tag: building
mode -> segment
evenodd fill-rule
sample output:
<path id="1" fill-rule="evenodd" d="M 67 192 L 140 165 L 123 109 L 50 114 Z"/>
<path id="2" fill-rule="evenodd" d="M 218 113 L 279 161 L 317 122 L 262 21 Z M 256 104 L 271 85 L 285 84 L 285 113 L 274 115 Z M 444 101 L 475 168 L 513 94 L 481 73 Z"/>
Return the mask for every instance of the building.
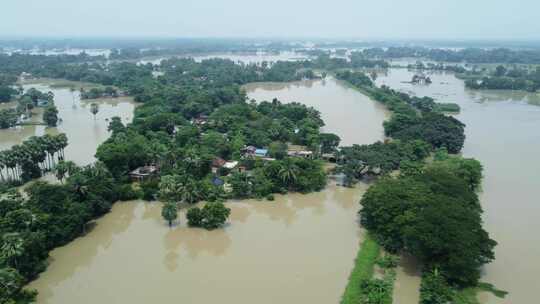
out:
<path id="1" fill-rule="evenodd" d="M 313 151 L 309 151 L 305 146 L 293 145 L 289 145 L 288 148 L 287 155 L 290 157 L 299 157 L 311 159 L 315 156 L 314 155 Z"/>
<path id="2" fill-rule="evenodd" d="M 212 171 L 214 174 L 217 173 L 218 169 L 219 169 L 224 166 L 227 162 L 223 159 L 218 157 L 213 160 L 211 165 Z"/>
<path id="3" fill-rule="evenodd" d="M 140 167 L 130 172 L 129 175 L 130 179 L 135 182 L 142 182 L 149 179 L 156 177 L 159 171 L 157 167 L 153 165 L 149 165 L 151 166 L 146 166 Z"/>

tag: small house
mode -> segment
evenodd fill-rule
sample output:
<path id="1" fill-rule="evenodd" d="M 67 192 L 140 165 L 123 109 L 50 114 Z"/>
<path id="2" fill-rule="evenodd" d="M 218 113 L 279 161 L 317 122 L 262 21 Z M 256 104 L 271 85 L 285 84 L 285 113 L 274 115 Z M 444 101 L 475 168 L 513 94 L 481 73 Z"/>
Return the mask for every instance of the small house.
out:
<path id="1" fill-rule="evenodd" d="M 212 171 L 214 174 L 217 173 L 218 169 L 224 166 L 227 162 L 223 159 L 219 157 L 217 157 L 212 161 L 211 168 L 212 166 Z"/>
<path id="2" fill-rule="evenodd" d="M 268 149 L 256 149 L 254 155 L 254 156 L 259 157 L 266 157 L 268 154 Z"/>
<path id="3" fill-rule="evenodd" d="M 202 114 L 197 117 L 192 119 L 192 124 L 199 126 L 205 125 L 208 121 L 209 117 L 206 115 L 205 115 Z"/>
<path id="4" fill-rule="evenodd" d="M 150 179 L 154 177 L 158 174 L 158 168 L 153 165 L 149 165 L 151 166 L 146 166 L 140 167 L 130 172 L 129 175 L 130 179 L 135 182 L 142 182 L 146 180 Z"/>

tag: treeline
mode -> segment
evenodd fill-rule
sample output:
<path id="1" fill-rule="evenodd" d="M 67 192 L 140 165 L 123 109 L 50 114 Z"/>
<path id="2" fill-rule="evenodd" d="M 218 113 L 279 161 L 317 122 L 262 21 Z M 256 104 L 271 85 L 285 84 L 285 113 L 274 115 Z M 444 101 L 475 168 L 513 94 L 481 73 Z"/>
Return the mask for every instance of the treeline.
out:
<path id="1" fill-rule="evenodd" d="M 342 72 L 337 74 L 338 78 L 348 81 L 376 100 L 385 104 L 392 113 L 391 119 L 384 123 L 385 134 L 393 139 L 383 143 L 379 142 L 371 145 L 357 145 L 341 148 L 337 172 L 345 173 L 345 184 L 349 185 L 367 176 L 382 176 L 368 190 L 361 200 L 361 223 L 385 250 L 392 253 L 408 253 L 418 258 L 423 264 L 423 278 L 420 302 L 427 304 L 452 302 L 461 288 L 477 286 L 481 267 L 494 259 L 494 248 L 496 243 L 483 228 L 481 216 L 482 211 L 476 191 L 480 185 L 482 174 L 482 166 L 478 161 L 457 156 L 448 156 L 448 152 L 456 154 L 461 151 L 465 138 L 464 129 L 465 125 L 457 119 L 435 112 L 432 98 L 411 97 L 384 86 L 379 88 L 370 83 L 370 78 L 360 73 Z M 357 294 L 373 294 L 364 280 Z M 435 160 L 426 164 L 426 158 L 434 154 Z M 397 170 L 400 174 L 395 177 L 387 173 Z"/>
<path id="2" fill-rule="evenodd" d="M 0 263 L 0 278 L 2 286 L 0 293 L 0 303 L 31 303 L 37 292 L 22 287 L 47 268 L 48 253 L 53 249 L 69 242 L 86 231 L 86 224 L 93 219 L 109 211 L 113 202 L 117 200 L 119 191 L 115 181 L 105 167 L 99 164 L 81 168 L 74 166 L 70 166 L 69 175 L 63 184 L 50 184 L 38 181 L 26 188 L 24 197 L 15 189 L 0 194 L 0 244 L 1 248 Z"/>
<path id="3" fill-rule="evenodd" d="M 452 302 L 462 288 L 476 286 L 480 277 L 480 268 L 494 259 L 494 248 L 497 244 L 482 227 L 482 210 L 476 193 L 482 174 L 482 167 L 477 160 L 445 155 L 429 164 L 420 166 L 414 170 L 402 171 L 398 177 L 386 177 L 381 179 L 368 189 L 362 199 L 361 222 L 387 251 L 397 253 L 406 252 L 418 258 L 422 263 L 423 278 L 421 292 L 421 303 L 440 304 Z"/>
<path id="4" fill-rule="evenodd" d="M 418 61 L 414 64 L 409 64 L 407 67 L 408 69 L 425 70 L 443 71 L 447 71 L 457 73 L 466 73 L 468 70 L 464 67 L 460 65 L 452 65 L 441 63 L 433 63 L 431 62 L 425 63 L 421 61 Z"/>
<path id="5" fill-rule="evenodd" d="M 89 90 L 81 90 L 81 99 L 93 99 L 110 97 L 114 98 L 119 96 L 119 92 L 116 88 L 109 86 L 107 86 L 103 88 L 92 88 Z"/>
<path id="6" fill-rule="evenodd" d="M 385 49 L 381 48 L 371 48 L 361 51 L 366 56 L 372 58 L 388 59 L 405 58 L 424 58 L 440 62 L 456 62 L 481 63 L 536 64 L 540 63 L 540 50 L 514 50 L 503 48 L 488 49 L 474 48 L 469 48 L 456 50 L 437 48 L 411 47 L 390 47 Z"/>
<path id="7" fill-rule="evenodd" d="M 20 145 L 15 145 L 7 150 L 0 151 L 0 181 L 3 183 L 19 183 L 24 182 L 41 177 L 44 173 L 52 170 L 58 160 L 63 160 L 64 156 L 64 150 L 68 143 L 66 135 L 62 133 L 58 135 L 46 135 L 39 137 L 34 136 L 25 141 Z"/>
<path id="8" fill-rule="evenodd" d="M 483 89 L 506 90 L 522 90 L 530 92 L 536 92 L 540 87 L 540 66 L 532 70 L 525 68 L 514 67 L 509 69 L 499 64 L 493 72 L 487 75 L 483 75 L 478 73 L 469 73 L 465 74 L 466 79 L 465 82 L 466 87 L 473 89 Z"/>

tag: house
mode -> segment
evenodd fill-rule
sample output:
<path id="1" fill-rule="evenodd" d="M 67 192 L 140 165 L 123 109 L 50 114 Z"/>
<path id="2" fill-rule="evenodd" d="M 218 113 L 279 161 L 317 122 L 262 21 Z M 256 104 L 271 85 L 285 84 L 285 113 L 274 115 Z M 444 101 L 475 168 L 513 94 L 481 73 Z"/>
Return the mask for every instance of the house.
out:
<path id="1" fill-rule="evenodd" d="M 254 155 L 254 156 L 259 157 L 266 157 L 268 153 L 268 149 L 256 149 Z"/>
<path id="2" fill-rule="evenodd" d="M 199 126 L 201 126 L 207 124 L 209 116 L 207 115 L 202 114 L 195 118 L 194 118 L 191 120 L 192 124 Z"/>
<path id="3" fill-rule="evenodd" d="M 224 167 L 230 170 L 231 170 L 237 167 L 239 163 L 238 161 L 228 161 L 222 166 Z"/>
<path id="4" fill-rule="evenodd" d="M 268 149 L 261 148 L 257 148 L 253 146 L 246 146 L 248 147 L 244 147 L 241 151 L 241 154 L 244 156 L 259 157 L 266 157 L 268 154 Z"/>
<path id="5" fill-rule="evenodd" d="M 300 157 L 305 158 L 312 159 L 314 155 L 312 151 L 306 150 L 308 149 L 304 146 L 294 145 L 289 145 L 288 148 L 287 155 L 290 157 Z"/>
<path id="6" fill-rule="evenodd" d="M 213 160 L 211 165 L 212 171 L 214 174 L 217 173 L 218 169 L 222 167 L 227 163 L 224 159 L 218 157 Z"/>
<path id="7" fill-rule="evenodd" d="M 130 172 L 129 175 L 130 179 L 135 182 L 141 182 L 147 180 L 156 176 L 159 171 L 157 167 L 158 166 L 151 165 L 150 166 L 146 166 L 140 167 Z"/>

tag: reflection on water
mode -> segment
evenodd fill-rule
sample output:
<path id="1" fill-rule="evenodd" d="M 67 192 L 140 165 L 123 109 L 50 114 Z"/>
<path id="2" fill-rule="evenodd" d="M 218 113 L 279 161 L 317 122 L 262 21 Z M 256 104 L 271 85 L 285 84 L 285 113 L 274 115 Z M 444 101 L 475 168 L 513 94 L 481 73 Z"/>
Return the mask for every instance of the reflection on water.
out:
<path id="1" fill-rule="evenodd" d="M 329 76 L 326 80 L 309 80 L 290 83 L 255 83 L 244 86 L 249 98 L 259 101 L 271 101 L 274 97 L 283 102 L 300 102 L 313 107 L 320 111 L 322 118 L 326 124 L 322 131 L 335 133 L 342 138 L 341 145 L 364 144 L 369 144 L 382 139 L 384 133 L 382 123 L 388 116 L 387 110 L 380 104 L 371 100 L 356 90 Z"/>
<path id="2" fill-rule="evenodd" d="M 111 117 L 116 116 L 121 117 L 124 123 L 131 122 L 135 105 L 131 98 L 102 99 L 87 101 L 81 101 L 79 92 L 73 92 L 66 88 L 53 88 L 48 85 L 39 84 L 23 85 L 26 90 L 32 87 L 45 92 L 52 91 L 55 96 L 55 103 L 59 112 L 58 116 L 62 120 L 56 128 L 50 128 L 40 125 L 25 126 L 2 130 L 0 130 L 0 150 L 5 150 L 16 144 L 20 144 L 31 136 L 40 136 L 46 133 L 51 134 L 66 133 L 68 138 L 69 144 L 65 151 L 66 155 L 66 159 L 75 161 L 77 164 L 82 165 L 88 164 L 94 161 L 94 156 L 97 146 L 108 138 L 110 134 L 107 130 L 108 123 Z M 90 105 L 93 101 L 99 104 L 99 111 L 95 119 L 90 112 Z M 41 121 L 41 117 L 42 109 L 36 109 L 32 119 L 33 123 Z"/>
<path id="3" fill-rule="evenodd" d="M 39 290 L 38 303 L 141 303 L 160 302 L 209 303 L 222 302 L 224 298 L 229 303 L 337 303 L 346 283 L 361 236 L 356 214 L 358 205 L 354 203 L 354 209 L 349 206 L 350 202 L 358 202 L 364 190 L 330 186 L 322 192 L 310 194 L 277 195 L 274 202 L 250 200 L 228 202 L 232 211 L 229 223 L 225 228 L 211 231 L 186 227 L 185 210 L 180 211 L 178 224 L 169 229 L 160 214 L 161 204 L 136 201 L 116 204 L 111 212 L 99 220 L 91 232 L 63 247 L 53 250 L 49 269 L 28 287 Z"/>
<path id="4" fill-rule="evenodd" d="M 514 91 L 475 91 L 466 89 L 462 80 L 455 78 L 452 73 L 434 73 L 430 76 L 433 81 L 432 85 L 426 86 L 401 83 L 412 78 L 412 72 L 402 69 L 392 69 L 387 76 L 380 76 L 377 80 L 377 84 L 385 84 L 404 91 L 411 91 L 420 96 L 430 96 L 442 101 L 457 102 L 463 109 L 457 117 L 467 125 L 466 130 L 467 139 L 463 151 L 464 156 L 478 158 L 484 166 L 483 192 L 479 195 L 483 205 L 485 226 L 495 240 L 499 243 L 495 250 L 496 260 L 487 266 L 482 279 L 510 292 L 506 299 L 501 300 L 487 294 L 482 294 L 480 298 L 484 303 L 532 303 L 540 286 L 540 281 L 537 276 L 540 271 L 538 260 L 540 253 L 540 240 L 535 232 L 540 229 L 538 196 L 540 198 L 540 163 L 538 159 L 540 152 L 540 107 L 533 104 L 539 104 L 539 95 Z"/>

